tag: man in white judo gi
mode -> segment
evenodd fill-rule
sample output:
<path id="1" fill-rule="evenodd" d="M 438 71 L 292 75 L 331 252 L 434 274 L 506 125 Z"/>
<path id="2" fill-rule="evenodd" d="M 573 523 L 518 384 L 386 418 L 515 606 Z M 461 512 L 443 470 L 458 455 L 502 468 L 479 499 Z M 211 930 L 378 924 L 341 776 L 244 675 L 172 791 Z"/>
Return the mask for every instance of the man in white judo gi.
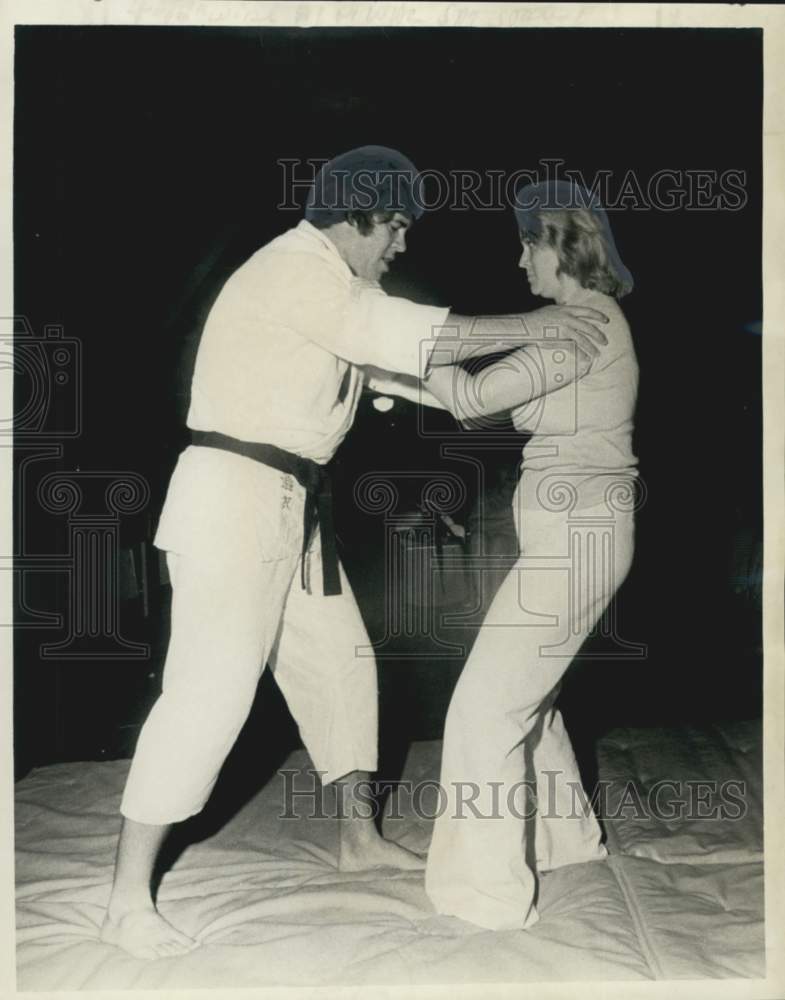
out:
<path id="1" fill-rule="evenodd" d="M 437 346 L 460 337 L 476 354 L 498 350 L 498 338 L 526 340 L 556 327 L 592 354 L 605 339 L 592 324 L 605 318 L 592 309 L 547 308 L 525 316 L 474 319 L 384 294 L 378 283 L 397 253 L 404 252 L 407 229 L 420 214 L 413 164 L 394 150 L 362 146 L 326 164 L 317 177 L 303 221 L 258 251 L 227 280 L 208 317 L 196 360 L 187 422 L 193 442 L 181 455 L 171 481 L 155 541 L 167 553 L 173 590 L 171 632 L 160 695 L 141 732 L 121 805 L 123 819 L 112 891 L 102 932 L 103 939 L 139 957 L 156 958 L 184 953 L 199 943 L 169 924 L 156 908 L 151 893 L 152 868 L 171 825 L 198 813 L 207 801 L 222 766 L 247 717 L 264 664 L 270 663 L 312 760 L 325 782 L 340 782 L 347 819 L 340 819 L 339 869 L 422 866 L 420 859 L 380 836 L 366 810 L 351 809 L 359 785 L 377 765 L 377 682 L 374 662 L 354 652 L 370 643 L 348 582 L 336 557 L 326 466 L 352 424 L 364 378 L 363 364 L 419 378 Z"/>

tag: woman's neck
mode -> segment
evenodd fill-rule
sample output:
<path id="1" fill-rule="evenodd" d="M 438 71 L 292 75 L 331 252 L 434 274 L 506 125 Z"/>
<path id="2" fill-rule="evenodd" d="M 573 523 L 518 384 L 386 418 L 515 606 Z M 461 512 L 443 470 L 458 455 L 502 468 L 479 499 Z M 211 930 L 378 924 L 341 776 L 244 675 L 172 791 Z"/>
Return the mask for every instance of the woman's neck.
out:
<path id="1" fill-rule="evenodd" d="M 572 276 L 563 274 L 559 278 L 560 287 L 557 295 L 554 300 L 559 305 L 571 305 L 580 301 L 588 295 L 591 294 L 591 290 L 582 287 Z"/>

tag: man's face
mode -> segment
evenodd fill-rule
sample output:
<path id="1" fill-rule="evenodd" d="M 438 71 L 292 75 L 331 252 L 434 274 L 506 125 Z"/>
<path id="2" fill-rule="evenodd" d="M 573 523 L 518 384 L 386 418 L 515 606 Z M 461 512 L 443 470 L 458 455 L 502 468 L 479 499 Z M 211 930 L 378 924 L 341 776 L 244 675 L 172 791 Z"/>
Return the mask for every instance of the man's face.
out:
<path id="1" fill-rule="evenodd" d="M 389 270 L 389 266 L 396 255 L 406 250 L 406 234 L 411 224 L 410 217 L 397 211 L 388 221 L 376 221 L 369 234 L 364 235 L 355 227 L 355 237 L 347 251 L 347 262 L 357 276 L 376 283 Z"/>

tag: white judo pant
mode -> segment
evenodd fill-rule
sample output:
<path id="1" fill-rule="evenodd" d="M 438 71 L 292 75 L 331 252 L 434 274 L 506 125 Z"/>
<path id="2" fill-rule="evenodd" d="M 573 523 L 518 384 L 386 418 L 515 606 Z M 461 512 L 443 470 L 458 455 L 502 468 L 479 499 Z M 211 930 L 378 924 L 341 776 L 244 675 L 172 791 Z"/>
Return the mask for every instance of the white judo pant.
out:
<path id="1" fill-rule="evenodd" d="M 247 718 L 265 662 L 270 664 L 314 765 L 327 783 L 356 770 L 373 771 L 377 765 L 377 678 L 374 657 L 356 655 L 357 647 L 371 644 L 347 579 L 341 567 L 342 595 L 323 596 L 318 534 L 311 545 L 307 562 L 310 594 L 302 589 L 299 570 L 305 492 L 293 478 L 244 457 L 194 446 L 184 452 L 173 475 L 155 543 L 167 551 L 172 585 L 171 635 L 164 667 L 162 692 L 142 727 L 120 809 L 129 819 L 148 824 L 169 824 L 199 813 L 208 799 L 223 764 Z"/>
<path id="2" fill-rule="evenodd" d="M 578 766 L 559 711 L 553 705 L 561 678 L 629 571 L 633 548 L 633 514 L 603 505 L 569 513 L 525 509 L 516 519 L 522 555 L 496 594 L 452 697 L 445 725 L 441 779 L 443 797 L 435 823 L 426 872 L 426 891 L 437 910 L 494 930 L 527 927 L 537 921 L 535 872 L 605 857 L 599 825 L 583 794 Z"/>

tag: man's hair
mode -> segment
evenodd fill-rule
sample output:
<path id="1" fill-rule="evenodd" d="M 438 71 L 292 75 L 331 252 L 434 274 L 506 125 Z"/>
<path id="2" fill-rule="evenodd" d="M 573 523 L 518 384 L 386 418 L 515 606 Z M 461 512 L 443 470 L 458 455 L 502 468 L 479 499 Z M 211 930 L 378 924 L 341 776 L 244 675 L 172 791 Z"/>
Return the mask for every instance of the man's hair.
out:
<path id="1" fill-rule="evenodd" d="M 322 229 L 344 221 L 349 213 L 363 213 L 367 216 L 374 211 L 400 211 L 417 220 L 424 212 L 420 191 L 421 181 L 413 163 L 399 151 L 388 147 L 369 145 L 350 150 L 337 156 L 323 165 L 317 173 L 305 207 L 305 219 Z M 369 221 L 369 232 L 373 220 Z"/>
<path id="2" fill-rule="evenodd" d="M 558 273 L 564 273 L 574 278 L 584 288 L 595 290 L 619 299 L 630 292 L 633 286 L 631 275 L 620 276 L 613 265 L 602 226 L 594 212 L 586 208 L 541 210 L 535 214 L 541 230 L 526 229 L 519 232 L 525 242 L 535 243 L 542 239 L 557 252 L 559 264 Z"/>
<path id="3" fill-rule="evenodd" d="M 359 232 L 364 236 L 369 235 L 375 225 L 390 222 L 397 212 L 376 209 L 374 210 L 356 210 L 336 211 L 314 215 L 309 221 L 315 227 L 322 230 L 345 221 L 355 224 Z"/>

